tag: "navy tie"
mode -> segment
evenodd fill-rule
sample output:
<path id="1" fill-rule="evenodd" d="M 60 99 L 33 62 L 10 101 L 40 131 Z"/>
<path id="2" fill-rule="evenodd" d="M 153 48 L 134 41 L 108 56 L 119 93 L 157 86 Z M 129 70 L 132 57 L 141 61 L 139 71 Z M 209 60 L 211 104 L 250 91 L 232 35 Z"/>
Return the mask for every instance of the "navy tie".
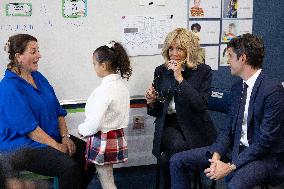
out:
<path id="1" fill-rule="evenodd" d="M 244 81 L 243 85 L 243 89 L 241 103 L 239 111 L 239 115 L 241 119 L 242 123 L 241 121 L 241 126 L 243 122 L 243 118 L 245 109 L 247 94 L 247 90 L 248 86 Z"/>
<path id="2" fill-rule="evenodd" d="M 239 153 L 239 149 L 240 141 L 241 136 L 242 126 L 244 115 L 245 108 L 247 95 L 247 90 L 248 86 L 244 81 L 243 86 L 243 88 L 241 102 L 239 108 L 238 114 L 238 118 L 236 123 L 235 138 L 234 142 L 233 157 L 231 158 L 235 159 L 236 158 L 238 153 Z"/>

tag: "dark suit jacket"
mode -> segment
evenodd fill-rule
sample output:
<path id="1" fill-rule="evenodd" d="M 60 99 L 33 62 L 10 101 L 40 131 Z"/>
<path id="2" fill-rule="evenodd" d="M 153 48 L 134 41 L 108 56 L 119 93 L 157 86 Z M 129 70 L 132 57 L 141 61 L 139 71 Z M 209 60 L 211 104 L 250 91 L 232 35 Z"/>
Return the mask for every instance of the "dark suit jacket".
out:
<path id="1" fill-rule="evenodd" d="M 218 139 L 213 145 L 213 151 L 218 152 L 223 158 L 228 149 L 232 148 L 232 162 L 239 168 L 244 165 L 255 160 L 266 159 L 268 163 L 272 162 L 275 155 L 280 154 L 284 152 L 284 89 L 280 82 L 278 82 L 267 77 L 262 70 L 255 83 L 251 95 L 249 104 L 247 124 L 248 124 L 248 129 L 253 129 L 252 138 L 249 142 L 249 147 L 245 149 L 242 153 L 238 153 L 239 149 L 241 125 L 236 127 L 239 106 L 241 102 L 242 85 L 244 84 L 241 80 L 232 86 L 231 93 L 231 104 L 228 123 L 226 127 L 222 129 L 222 133 L 218 135 Z M 279 162 L 274 162 L 276 167 L 277 167 Z M 284 170 L 282 165 L 282 175 Z"/>
<path id="2" fill-rule="evenodd" d="M 153 108 L 148 105 L 148 114 L 152 116 L 156 117 L 155 126 L 155 131 L 153 145 L 153 153 L 156 157 L 160 156 L 161 139 L 163 133 L 165 116 L 167 113 L 169 103 L 173 96 L 174 97 L 177 120 L 183 134 L 187 142 L 189 148 L 196 148 L 212 144 L 216 137 L 216 132 L 209 115 L 207 111 L 207 100 L 212 78 L 211 69 L 208 65 L 202 64 L 197 66 L 197 70 L 191 70 L 187 68 L 182 72 L 184 79 L 179 85 L 175 79 L 172 71 L 169 70 L 163 65 L 158 66 L 155 70 L 154 77 L 154 86 L 157 91 L 167 99 L 165 102 L 155 102 Z"/>

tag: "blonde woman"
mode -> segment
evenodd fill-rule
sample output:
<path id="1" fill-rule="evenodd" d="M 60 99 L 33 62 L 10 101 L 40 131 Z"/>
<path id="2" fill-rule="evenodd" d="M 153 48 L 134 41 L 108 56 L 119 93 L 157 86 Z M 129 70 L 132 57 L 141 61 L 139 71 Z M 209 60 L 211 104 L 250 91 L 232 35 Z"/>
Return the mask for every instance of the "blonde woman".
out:
<path id="1" fill-rule="evenodd" d="M 155 132 L 153 144 L 153 153 L 158 160 L 159 169 L 157 176 L 157 188 L 170 188 L 169 160 L 172 155 L 178 152 L 211 144 L 214 140 L 216 136 L 216 132 L 209 115 L 207 111 L 207 100 L 212 79 L 211 68 L 198 60 L 199 45 L 198 38 L 185 28 L 178 28 L 168 34 L 165 40 L 162 52 L 165 62 L 156 68 L 154 74 L 154 79 L 153 84 L 146 90 L 145 97 L 147 101 L 148 114 L 152 116 L 156 117 L 155 126 Z"/>

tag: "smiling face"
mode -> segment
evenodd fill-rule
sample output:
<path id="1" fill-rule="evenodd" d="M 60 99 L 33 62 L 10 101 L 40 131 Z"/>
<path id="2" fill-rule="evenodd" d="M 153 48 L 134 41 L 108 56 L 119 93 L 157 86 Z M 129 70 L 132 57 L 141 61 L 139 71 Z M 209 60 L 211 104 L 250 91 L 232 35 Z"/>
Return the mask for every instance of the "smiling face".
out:
<path id="1" fill-rule="evenodd" d="M 186 49 L 180 46 L 182 45 L 178 44 L 176 38 L 172 43 L 168 50 L 169 55 L 169 59 L 172 60 L 176 60 L 174 61 L 180 62 L 185 60 L 187 56 Z"/>
<path id="2" fill-rule="evenodd" d="M 20 66 L 20 70 L 23 72 L 30 73 L 38 70 L 38 62 L 41 57 L 41 55 L 39 51 L 38 43 L 35 41 L 31 41 L 27 43 L 27 46 L 25 50 L 22 54 L 17 53 L 16 56 L 18 63 L 19 61 Z"/>

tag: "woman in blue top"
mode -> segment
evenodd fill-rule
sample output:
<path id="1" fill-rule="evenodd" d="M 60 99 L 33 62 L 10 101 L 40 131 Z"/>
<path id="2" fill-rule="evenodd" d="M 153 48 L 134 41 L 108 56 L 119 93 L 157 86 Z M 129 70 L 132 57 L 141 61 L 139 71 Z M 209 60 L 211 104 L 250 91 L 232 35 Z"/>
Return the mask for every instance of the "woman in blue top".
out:
<path id="1" fill-rule="evenodd" d="M 52 87 L 44 76 L 37 71 L 39 61 L 41 57 L 36 37 L 26 34 L 19 34 L 11 36 L 6 44 L 5 49 L 8 53 L 10 62 L 7 66 L 4 77 L 0 83 L 0 153 L 5 154 L 11 157 L 11 163 L 15 169 L 31 171 L 40 174 L 51 176 L 58 176 L 60 188 L 80 188 L 81 182 L 80 169 L 77 163 L 70 157 L 75 155 L 76 147 L 74 143 L 70 138 L 64 117 L 67 113 L 60 105 Z"/>

